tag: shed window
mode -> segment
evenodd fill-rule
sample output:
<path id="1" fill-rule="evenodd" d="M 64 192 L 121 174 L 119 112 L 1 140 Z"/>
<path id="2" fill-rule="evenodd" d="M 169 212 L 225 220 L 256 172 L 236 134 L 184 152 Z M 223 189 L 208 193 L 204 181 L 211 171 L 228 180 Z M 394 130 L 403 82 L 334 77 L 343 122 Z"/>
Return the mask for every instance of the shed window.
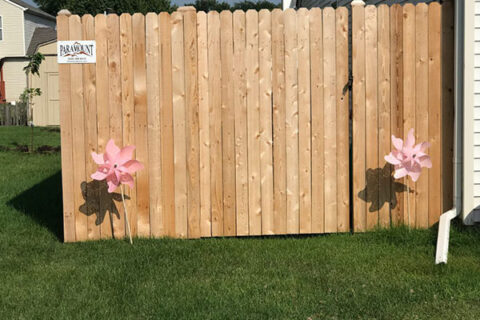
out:
<path id="1" fill-rule="evenodd" d="M 3 23 L 2 16 L 0 16 L 0 41 L 4 40 L 3 39 Z"/>

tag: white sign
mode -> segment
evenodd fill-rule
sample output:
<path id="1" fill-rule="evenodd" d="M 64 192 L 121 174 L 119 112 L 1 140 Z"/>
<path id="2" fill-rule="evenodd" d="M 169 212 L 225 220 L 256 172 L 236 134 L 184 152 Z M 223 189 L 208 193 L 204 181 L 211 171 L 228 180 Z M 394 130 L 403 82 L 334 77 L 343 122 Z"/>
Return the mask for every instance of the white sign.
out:
<path id="1" fill-rule="evenodd" d="M 80 40 L 76 41 L 57 41 L 57 59 L 59 64 L 77 64 L 92 63 L 96 63 L 96 45 L 95 41 L 87 40 Z"/>

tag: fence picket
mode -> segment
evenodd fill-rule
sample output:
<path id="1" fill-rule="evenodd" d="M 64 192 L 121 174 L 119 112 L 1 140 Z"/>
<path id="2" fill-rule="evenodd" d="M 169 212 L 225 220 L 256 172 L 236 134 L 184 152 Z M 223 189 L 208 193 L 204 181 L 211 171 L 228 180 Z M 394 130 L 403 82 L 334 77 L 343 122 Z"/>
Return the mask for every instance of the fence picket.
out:
<path id="1" fill-rule="evenodd" d="M 311 106 L 310 101 L 311 97 L 310 84 L 310 39 L 309 16 L 309 11 L 305 9 L 300 9 L 297 13 L 297 24 L 298 56 L 298 124 L 299 134 L 298 133 L 299 146 L 299 233 L 312 233 L 312 220 L 311 175 L 312 158 L 311 149 Z"/>
<path id="2" fill-rule="evenodd" d="M 233 76 L 233 23 L 232 14 L 229 10 L 220 12 L 221 68 L 221 88 L 222 110 L 222 138 L 223 144 L 222 148 L 223 154 L 223 171 L 222 175 L 223 181 L 223 200 L 224 210 L 223 223 L 224 221 L 223 234 L 226 236 L 232 236 L 236 234 L 236 189 L 235 150 L 235 118 Z"/>
<path id="3" fill-rule="evenodd" d="M 353 95 L 352 99 L 353 105 L 353 159 L 353 213 L 354 231 L 365 231 L 367 227 L 367 210 L 366 201 L 360 197 L 365 191 L 367 181 L 366 176 L 366 119 L 366 107 L 365 103 L 366 99 L 365 90 L 366 63 L 365 26 L 365 8 L 360 5 L 354 5 L 352 9 L 352 55 L 353 89 Z"/>
<path id="4" fill-rule="evenodd" d="M 272 75 L 273 97 L 273 142 L 274 174 L 274 228 L 275 234 L 285 234 L 287 230 L 286 189 L 286 146 L 285 123 L 286 119 L 285 106 L 285 61 L 284 54 L 285 50 L 284 33 L 284 12 L 279 9 L 272 10 Z"/>
<path id="5" fill-rule="evenodd" d="M 198 67 L 199 125 L 200 169 L 200 232 L 202 237 L 206 237 L 211 236 L 211 202 L 210 187 L 211 183 L 210 176 L 210 125 L 209 102 L 209 88 L 208 84 L 209 80 L 208 69 L 208 38 L 207 15 L 203 12 L 197 12 L 197 19 Z"/>
<path id="6" fill-rule="evenodd" d="M 315 8 L 310 11 L 310 44 L 311 66 L 311 106 L 312 126 L 311 130 L 312 148 L 312 233 L 323 233 L 325 229 L 324 183 L 324 104 L 323 91 L 324 85 L 323 62 L 323 19 L 322 10 Z"/>
<path id="7" fill-rule="evenodd" d="M 72 121 L 71 94 L 71 90 L 70 86 L 71 78 L 70 65 L 62 63 L 59 67 L 59 96 L 62 102 L 60 105 L 61 133 L 62 186 L 63 202 L 63 216 L 64 242 L 72 242 L 76 241 L 75 232 L 76 226 L 75 215 L 74 211 L 75 207 L 73 191 L 74 190 L 73 175 L 74 168 L 73 159 Z M 69 32 L 69 17 L 65 15 L 60 15 L 57 17 L 58 33 L 58 41 L 64 41 L 70 39 Z"/>
<path id="8" fill-rule="evenodd" d="M 100 239 L 100 225 L 96 224 L 97 217 L 93 213 L 95 205 L 93 203 L 94 197 L 98 198 L 100 195 L 98 188 L 94 188 L 90 175 L 97 170 L 97 166 L 91 157 L 91 152 L 97 152 L 97 118 L 96 95 L 96 88 L 95 83 L 96 81 L 95 64 L 87 64 L 83 66 L 83 74 L 85 126 L 86 150 L 85 156 L 86 166 L 85 203 L 85 209 L 89 214 L 87 217 L 88 235 L 88 239 Z M 83 36 L 85 40 L 95 40 L 95 35 L 94 18 L 90 15 L 86 15 L 82 17 Z M 89 196 L 91 194 L 94 196 Z"/>
<path id="9" fill-rule="evenodd" d="M 130 14 L 122 14 L 120 17 L 120 32 L 121 68 L 122 72 L 121 76 L 122 84 L 122 116 L 123 142 L 124 146 L 131 145 L 135 145 L 135 134 L 134 101 L 133 56 L 133 50 L 132 46 L 133 42 L 132 25 L 132 18 Z M 128 214 L 128 218 L 132 235 L 136 235 L 137 226 L 136 199 L 137 183 L 135 178 L 135 184 L 133 188 L 125 188 L 125 193 L 127 197 L 126 206 Z M 97 99 L 99 98 L 98 91 L 97 93 Z"/>
<path id="10" fill-rule="evenodd" d="M 378 137 L 379 141 L 378 156 L 378 167 L 382 169 L 380 175 L 378 189 L 379 217 L 379 224 L 383 227 L 388 227 L 390 223 L 390 201 L 391 197 L 390 190 L 391 186 L 390 179 L 391 173 L 390 166 L 385 162 L 384 158 L 391 150 L 390 142 L 391 140 L 391 122 L 390 118 L 391 110 L 391 97 L 390 56 L 390 11 L 388 5 L 379 5 L 378 10 L 378 90 Z"/>
<path id="11" fill-rule="evenodd" d="M 109 88 L 108 92 L 110 125 L 109 128 L 109 138 L 114 140 L 116 145 L 120 147 L 123 147 L 122 118 L 122 104 L 120 56 L 119 17 L 115 14 L 111 14 L 107 16 L 107 40 L 108 62 L 108 66 Z M 112 210 L 113 236 L 116 238 L 123 238 L 125 235 L 125 225 L 123 205 L 118 201 L 111 201 Z M 116 191 L 118 195 L 121 191 L 117 189 Z"/>
<path id="12" fill-rule="evenodd" d="M 135 131 L 136 159 L 144 164 L 145 168 L 137 173 L 137 235 L 141 237 L 150 237 L 149 197 L 149 174 L 148 149 L 147 138 L 148 132 L 146 82 L 145 25 L 145 17 L 141 14 L 136 13 L 132 17 L 133 49 L 133 56 L 134 62 L 133 66 L 134 86 L 134 103 Z"/>
<path id="13" fill-rule="evenodd" d="M 83 103 L 83 72 L 82 65 L 78 64 L 70 66 L 71 74 L 76 75 L 70 78 L 71 88 L 72 127 L 73 143 L 73 162 L 74 166 L 73 175 L 73 191 L 74 195 L 75 211 L 76 241 L 83 241 L 88 239 L 87 223 L 88 223 L 86 214 L 80 211 L 80 208 L 85 202 L 82 191 L 81 185 L 86 182 L 85 145 L 85 130 L 84 123 L 85 119 Z M 79 16 L 74 15 L 69 18 L 69 33 L 71 38 L 76 39 L 83 39 L 81 21 Z"/>
<path id="14" fill-rule="evenodd" d="M 223 214 L 223 188 L 222 143 L 222 90 L 218 89 L 222 87 L 222 73 L 221 69 L 222 65 L 219 63 L 221 55 L 220 50 L 220 18 L 219 13 L 211 10 L 208 14 L 208 79 L 210 119 L 210 133 L 211 151 L 210 158 L 211 180 L 212 228 L 212 236 L 223 236 Z"/>
<path id="15" fill-rule="evenodd" d="M 335 9 L 326 7 L 323 11 L 323 39 L 324 57 L 323 61 L 324 79 L 324 162 L 325 189 L 324 202 L 326 215 L 325 216 L 325 233 L 337 232 L 337 214 L 329 214 L 331 211 L 337 213 L 337 150 L 336 127 L 336 36 L 336 24 Z"/>
<path id="16" fill-rule="evenodd" d="M 350 226 L 349 209 L 349 160 L 349 130 L 349 117 L 347 116 L 349 112 L 349 92 L 348 83 L 349 79 L 348 62 L 349 49 L 348 38 L 348 11 L 346 7 L 341 7 L 336 10 L 336 102 L 336 109 L 337 169 L 337 231 L 342 232 L 347 232 Z"/>
<path id="17" fill-rule="evenodd" d="M 240 10 L 236 10 L 233 14 L 233 43 L 234 53 L 233 62 L 234 105 L 235 150 L 236 186 L 235 192 L 236 196 L 236 235 L 249 235 L 248 192 L 248 175 L 247 138 L 247 123 L 246 86 L 246 72 L 245 49 L 246 42 L 245 25 L 245 13 Z"/>
<path id="18" fill-rule="evenodd" d="M 161 97 L 160 103 L 161 147 L 162 186 L 161 187 L 162 197 L 163 217 L 165 230 L 165 234 L 172 237 L 176 235 L 176 208 L 175 203 L 174 142 L 173 103 L 172 86 L 172 56 L 171 17 L 168 13 L 162 12 L 159 16 L 161 64 L 160 62 Z"/>
<path id="19" fill-rule="evenodd" d="M 186 151 L 187 145 L 186 138 L 186 117 L 185 94 L 184 50 L 184 46 L 183 15 L 177 11 L 171 14 L 172 60 L 172 76 L 173 108 L 173 125 L 174 147 L 175 193 L 175 228 L 177 237 L 187 237 L 188 233 L 187 229 L 188 219 L 188 192 Z"/>
<path id="20" fill-rule="evenodd" d="M 148 131 L 147 135 L 148 143 L 148 155 L 150 168 L 149 173 L 149 178 L 150 229 L 152 236 L 158 237 L 164 234 L 164 223 L 162 209 L 162 205 L 161 188 L 162 184 L 161 163 L 160 106 L 160 86 L 159 75 L 160 65 L 158 16 L 153 13 L 148 13 L 145 18 L 146 28 L 146 62 L 147 96 L 147 113 Z"/>
<path id="21" fill-rule="evenodd" d="M 416 32 L 415 36 L 416 42 L 415 46 L 416 58 L 415 83 L 416 87 L 415 124 L 415 135 L 418 142 L 428 141 L 429 124 L 428 95 L 429 80 L 428 75 L 428 6 L 424 3 L 416 5 Z M 424 169 L 421 178 L 416 182 L 415 195 L 416 227 L 427 228 L 428 226 L 429 198 L 428 191 L 429 170 Z"/>
<path id="22" fill-rule="evenodd" d="M 375 6 L 366 6 L 365 11 L 365 46 L 366 50 L 365 55 L 365 62 L 366 66 L 365 75 L 366 105 L 366 170 L 367 168 L 366 176 L 365 199 L 372 202 L 369 208 L 367 208 L 367 228 L 371 229 L 378 225 L 378 203 L 373 199 L 378 199 L 379 182 L 380 174 L 378 148 L 378 104 L 377 100 L 378 90 L 378 75 L 377 54 L 378 50 L 377 31 L 377 10 Z"/>
<path id="23" fill-rule="evenodd" d="M 272 22 L 271 11 L 264 9 L 259 11 L 259 98 L 260 108 L 259 112 L 260 122 L 260 135 L 261 139 L 260 144 L 261 178 L 261 213 L 262 235 L 274 234 L 273 205 L 273 167 L 272 128 L 272 76 L 271 72 L 272 68 Z"/>
<path id="24" fill-rule="evenodd" d="M 403 130 L 403 57 L 403 6 L 396 4 L 390 8 L 390 47 L 391 51 L 390 55 L 391 89 L 390 117 L 391 121 L 391 134 L 402 139 L 404 135 Z M 403 213 L 404 205 L 402 193 L 403 186 L 399 184 L 392 178 L 390 189 L 391 191 L 391 209 L 392 225 L 398 225 L 403 223 Z"/>
<path id="25" fill-rule="evenodd" d="M 442 43 L 441 34 L 441 6 L 437 3 L 430 3 L 428 11 L 428 45 L 429 51 L 428 66 L 429 70 L 428 83 L 428 115 L 429 123 L 428 127 L 429 131 L 428 136 L 428 140 L 431 146 L 428 151 L 432 161 L 432 167 L 429 171 L 428 180 L 429 202 L 428 225 L 429 227 L 438 221 L 439 217 L 442 212 L 442 185 L 441 181 L 442 177 L 442 153 L 441 136 L 442 132 L 441 113 L 442 106 L 441 95 L 441 73 L 442 69 L 441 64 L 441 47 Z"/>
<path id="26" fill-rule="evenodd" d="M 248 143 L 247 147 L 248 165 L 248 193 L 249 203 L 248 207 L 249 217 L 249 235 L 262 235 L 261 183 L 260 178 L 261 175 L 260 160 L 260 141 L 261 135 L 259 127 L 260 123 L 259 96 L 259 41 L 258 34 L 259 30 L 258 11 L 249 9 L 246 13 L 246 50 L 245 55 L 246 67 L 247 120 L 247 136 Z"/>

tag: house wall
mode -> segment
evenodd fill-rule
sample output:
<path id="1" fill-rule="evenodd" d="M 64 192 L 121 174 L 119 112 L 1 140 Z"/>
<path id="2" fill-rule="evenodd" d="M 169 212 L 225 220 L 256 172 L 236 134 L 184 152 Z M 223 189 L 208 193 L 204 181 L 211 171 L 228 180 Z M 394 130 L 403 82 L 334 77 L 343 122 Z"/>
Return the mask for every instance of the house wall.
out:
<path id="1" fill-rule="evenodd" d="M 56 24 L 55 21 L 44 18 L 34 15 L 27 13 L 25 13 L 25 47 L 28 49 L 34 32 L 37 27 L 46 27 L 55 28 Z"/>
<path id="2" fill-rule="evenodd" d="M 16 58 L 12 59 L 8 59 L 4 61 L 3 68 L 3 73 L 4 77 L 5 85 L 6 98 L 7 102 L 18 101 L 19 97 L 26 87 L 27 83 L 27 78 L 25 73 L 23 69 L 28 63 L 27 58 Z"/>
<path id="3" fill-rule="evenodd" d="M 31 87 L 40 88 L 43 95 L 33 98 L 33 122 L 35 126 L 45 126 L 60 125 L 59 112 L 58 79 L 58 66 L 56 52 L 58 43 L 54 42 L 46 45 L 39 46 L 38 51 L 45 55 L 45 59 L 42 63 L 39 70 L 40 76 L 30 76 Z"/>
<path id="4" fill-rule="evenodd" d="M 464 109 L 464 125 L 463 182 L 463 205 L 462 216 L 464 223 L 471 224 L 478 220 L 478 209 L 480 206 L 480 0 L 465 1 L 464 22 L 464 88 L 463 97 L 464 101 L 463 105 Z"/>
<path id="5" fill-rule="evenodd" d="M 24 11 L 19 7 L 6 1 L 0 0 L 0 15 L 2 16 L 3 26 L 3 40 L 0 41 L 0 59 L 7 56 L 24 56 L 26 49 L 24 43 L 25 36 L 24 35 Z"/>

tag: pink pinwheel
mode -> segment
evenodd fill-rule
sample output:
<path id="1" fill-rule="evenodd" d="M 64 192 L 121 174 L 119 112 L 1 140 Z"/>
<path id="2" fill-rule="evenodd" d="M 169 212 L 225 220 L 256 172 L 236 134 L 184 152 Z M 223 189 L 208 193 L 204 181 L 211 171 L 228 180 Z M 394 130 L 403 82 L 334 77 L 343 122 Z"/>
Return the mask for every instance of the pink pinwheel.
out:
<path id="1" fill-rule="evenodd" d="M 96 172 L 91 175 L 91 178 L 95 180 L 106 180 L 108 185 L 108 192 L 113 193 L 120 184 L 126 184 L 132 188 L 134 187 L 133 173 L 144 168 L 143 164 L 136 160 L 132 160 L 133 152 L 135 150 L 135 146 L 127 146 L 121 149 L 115 145 L 113 139 L 110 139 L 106 146 L 104 154 L 98 154 L 92 151 L 92 158 L 99 166 Z M 124 190 L 123 185 L 122 185 L 121 190 L 122 200 L 130 243 L 133 244 L 130 227 L 128 220 L 127 208 L 125 203 Z"/>
<path id="2" fill-rule="evenodd" d="M 421 173 L 422 167 L 430 168 L 433 166 L 429 156 L 425 153 L 426 149 L 430 146 L 428 142 L 425 142 L 415 145 L 414 129 L 410 129 L 405 143 L 403 140 L 392 135 L 392 143 L 396 150 L 394 150 L 389 154 L 385 156 L 385 160 L 394 166 L 395 170 L 394 178 L 398 179 L 406 176 L 410 176 L 414 182 L 417 181 Z"/>
<path id="3" fill-rule="evenodd" d="M 121 149 L 115 145 L 113 139 L 110 139 L 107 144 L 104 154 L 98 154 L 92 151 L 92 158 L 99 166 L 96 172 L 91 175 L 91 178 L 95 180 L 106 180 L 108 185 L 108 192 L 110 193 L 114 192 L 121 183 L 126 184 L 132 189 L 134 185 L 134 181 L 132 175 L 137 171 L 143 169 L 144 166 L 137 160 L 131 160 L 135 146 L 127 146 Z"/>

